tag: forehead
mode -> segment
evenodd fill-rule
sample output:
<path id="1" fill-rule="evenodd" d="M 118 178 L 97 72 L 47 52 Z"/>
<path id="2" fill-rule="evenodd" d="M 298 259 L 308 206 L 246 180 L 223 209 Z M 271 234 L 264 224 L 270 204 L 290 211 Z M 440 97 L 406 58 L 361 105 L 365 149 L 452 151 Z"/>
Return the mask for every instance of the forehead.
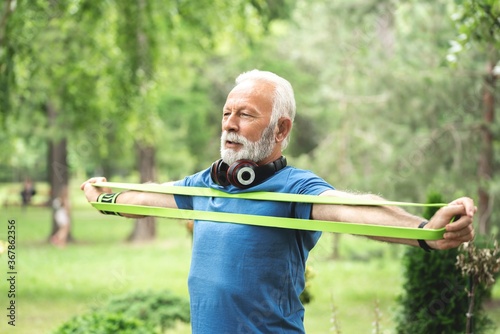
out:
<path id="1" fill-rule="evenodd" d="M 234 87 L 228 95 L 225 106 L 225 108 L 246 107 L 252 107 L 262 112 L 271 112 L 272 110 L 273 99 L 275 87 L 272 83 L 265 81 L 247 80 Z"/>

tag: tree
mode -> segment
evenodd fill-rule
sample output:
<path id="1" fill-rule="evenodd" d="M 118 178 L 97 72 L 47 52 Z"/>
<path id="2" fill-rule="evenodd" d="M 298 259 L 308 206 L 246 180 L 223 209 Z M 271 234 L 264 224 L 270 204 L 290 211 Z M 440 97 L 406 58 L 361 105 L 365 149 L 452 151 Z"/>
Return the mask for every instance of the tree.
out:
<path id="1" fill-rule="evenodd" d="M 89 19 L 98 17 L 99 8 L 91 6 L 86 2 L 81 5 L 85 8 L 85 13 L 75 11 L 72 3 L 37 2 L 10 2 L 10 17 L 5 27 L 5 47 L 8 51 L 7 56 L 9 65 L 7 79 L 3 80 L 10 88 L 4 96 L 4 114 L 13 130 L 12 136 L 24 138 L 34 136 L 38 139 L 47 143 L 47 179 L 50 184 L 50 203 L 58 196 L 62 189 L 67 187 L 69 181 L 68 134 L 83 131 L 82 126 L 90 123 L 96 114 L 96 91 L 94 83 L 97 77 L 94 67 L 88 64 L 92 62 L 93 46 L 92 33 L 93 27 Z M 51 236 L 57 231 L 57 225 L 53 218 Z M 94 11 L 91 15 L 87 11 Z"/>
<path id="2" fill-rule="evenodd" d="M 422 201 L 428 188 L 440 189 L 448 197 L 474 193 L 477 187 L 476 159 L 467 159 L 468 152 L 475 152 L 479 140 L 475 130 L 477 122 L 473 109 L 478 103 L 476 91 L 478 77 L 469 68 L 451 68 L 446 60 L 450 39 L 456 34 L 449 20 L 449 7 L 446 1 L 431 2 L 357 1 L 343 1 L 332 3 L 317 1 L 298 2 L 292 24 L 277 24 L 272 37 L 264 43 L 262 55 L 254 57 L 262 67 L 276 68 L 284 75 L 292 78 L 298 102 L 298 113 L 308 117 L 312 126 L 304 129 L 315 140 L 306 150 L 297 149 L 295 138 L 301 131 L 300 121 L 293 130 L 290 154 L 295 155 L 294 164 L 314 170 L 341 189 L 383 191 L 384 196 L 403 200 Z M 391 55 L 386 54 L 388 45 L 392 45 Z M 471 64 L 477 65 L 477 61 L 469 56 Z M 279 65 L 273 60 L 280 58 Z"/>
<path id="3" fill-rule="evenodd" d="M 130 2 L 117 2 L 118 13 L 118 43 L 123 51 L 124 62 L 126 66 L 126 83 L 120 83 L 127 95 L 123 95 L 125 108 L 130 116 L 129 121 L 132 126 L 135 139 L 141 182 L 155 181 L 156 171 L 157 141 L 163 128 L 157 125 L 163 123 L 158 106 L 168 100 L 160 95 L 175 96 L 167 89 L 179 84 L 178 80 L 185 80 L 185 76 L 196 75 L 196 71 L 191 71 L 190 67 L 195 68 L 209 59 L 209 55 L 220 48 L 233 48 L 237 37 L 250 40 L 261 35 L 269 21 L 283 14 L 280 7 L 272 7 L 273 2 L 254 2 L 249 4 L 245 1 L 218 1 L 210 3 L 194 4 L 189 2 L 164 4 L 164 2 L 139 0 Z M 155 235 L 155 223 L 153 217 L 137 220 L 129 241 L 140 241 L 153 239 Z M 191 125 L 192 115 L 181 117 Z M 191 146 L 192 153 L 201 151 Z M 177 114 L 172 119 L 180 119 Z M 239 47 L 246 47 L 244 43 Z M 169 113 L 179 112 L 174 110 Z"/>
<path id="4" fill-rule="evenodd" d="M 458 37 L 453 42 L 455 47 L 451 51 L 449 55 L 450 61 L 457 62 L 457 54 L 465 49 L 470 51 L 477 46 L 486 64 L 483 71 L 483 84 L 481 96 L 482 106 L 482 114 L 483 120 L 479 127 L 481 139 L 481 150 L 478 163 L 478 176 L 479 180 L 478 191 L 479 201 L 478 205 L 479 211 L 479 232 L 485 234 L 489 234 L 491 230 L 491 218 L 493 210 L 493 199 L 488 184 L 494 180 L 495 161 L 494 144 L 497 139 L 494 135 L 495 107 L 495 90 L 499 72 L 496 68 L 500 65 L 500 2 L 493 0 L 465 0 L 457 1 L 453 17 L 455 21 Z"/>
<path id="5" fill-rule="evenodd" d="M 284 14 L 285 1 L 274 2 L 266 1 L 217 1 L 209 3 L 173 2 L 138 0 L 98 2 L 85 0 L 76 2 L 16 1 L 4 2 L 0 19 L 0 56 L 2 120 L 4 125 L 9 122 L 9 131 L 1 132 L 3 146 L 15 141 L 26 142 L 29 136 L 39 143 L 46 140 L 47 157 L 43 163 L 51 188 L 51 199 L 67 184 L 70 174 L 78 170 L 93 174 L 99 170 L 112 173 L 127 173 L 122 169 L 132 165 L 127 152 L 137 150 L 137 165 L 143 182 L 154 180 L 158 143 L 167 139 L 179 144 L 162 150 L 160 161 L 164 162 L 170 153 L 186 158 L 191 151 L 195 153 L 204 152 L 201 157 L 189 157 L 184 163 L 194 168 L 203 159 L 207 159 L 207 151 L 199 146 L 201 135 L 192 136 L 189 131 L 202 133 L 206 126 L 199 121 L 209 117 L 211 104 L 207 102 L 203 111 L 199 106 L 194 113 L 176 110 L 172 106 L 192 107 L 189 95 L 191 91 L 198 92 L 195 100 L 206 102 L 210 100 L 197 76 L 213 52 L 225 52 L 234 48 L 246 49 L 251 42 L 263 34 L 269 21 Z M 144 234 L 148 239 L 155 235 L 151 223 Z M 170 174 L 185 172 L 185 166 L 177 166 Z M 184 96 L 181 105 L 175 97 Z M 111 158 L 111 152 L 122 153 Z M 177 120 L 174 125 L 169 123 L 171 119 Z M 33 149 L 30 154 L 40 155 Z"/>
<path id="6" fill-rule="evenodd" d="M 399 299 L 401 310 L 398 316 L 397 333 L 455 333 L 463 331 L 465 327 L 465 314 L 467 310 L 467 296 L 464 290 L 466 286 L 466 280 L 460 276 L 459 271 L 454 265 L 459 251 L 455 249 L 439 252 L 426 252 L 419 248 L 407 248 L 403 259 L 405 272 L 404 287 L 404 293 Z M 439 203 L 443 202 L 442 196 L 438 193 L 429 193 L 427 203 Z M 433 216 L 437 209 L 428 207 L 423 217 L 429 219 Z"/>

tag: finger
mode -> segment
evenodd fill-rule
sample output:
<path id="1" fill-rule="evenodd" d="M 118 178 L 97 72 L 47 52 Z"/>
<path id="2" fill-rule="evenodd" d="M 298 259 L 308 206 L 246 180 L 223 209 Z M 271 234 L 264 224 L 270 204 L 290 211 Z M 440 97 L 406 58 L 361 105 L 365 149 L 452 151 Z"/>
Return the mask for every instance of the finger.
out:
<path id="1" fill-rule="evenodd" d="M 81 184 L 80 189 L 83 190 L 84 190 L 84 189 L 87 183 L 88 184 L 90 181 L 90 179 L 89 179 L 85 181 Z"/>
<path id="2" fill-rule="evenodd" d="M 456 217 L 460 217 L 457 221 L 457 222 L 464 217 L 468 217 L 465 210 L 466 210 L 464 206 L 460 204 L 449 204 L 438 211 L 442 217 L 442 219 L 446 219 L 447 222 L 449 222 Z"/>
<path id="3" fill-rule="evenodd" d="M 83 182 L 80 187 L 81 190 L 84 190 L 86 185 L 89 184 L 89 180 L 88 180 L 84 182 Z"/>
<path id="4" fill-rule="evenodd" d="M 86 185 L 87 184 L 91 184 L 99 182 L 106 182 L 106 178 L 104 177 L 93 177 L 82 183 L 80 187 L 81 190 L 85 190 L 84 189 Z"/>
<path id="5" fill-rule="evenodd" d="M 463 205 L 468 216 L 473 217 L 477 210 L 477 208 L 474 204 L 474 202 L 471 198 L 465 197 L 461 197 L 463 198 L 455 199 L 457 200 L 451 202 L 450 205 Z"/>
<path id="6" fill-rule="evenodd" d="M 474 235 L 474 231 L 471 225 L 468 226 L 462 229 L 454 231 L 448 231 L 444 233 L 443 238 L 446 239 L 451 239 L 463 241 L 468 241 L 472 239 Z"/>
<path id="7" fill-rule="evenodd" d="M 93 187 L 91 182 L 86 182 L 83 190 L 86 191 L 88 191 L 90 189 L 95 188 Z"/>
<path id="8" fill-rule="evenodd" d="M 104 177 L 94 177 L 90 179 L 89 182 L 92 183 L 102 182 L 106 182 L 106 178 Z"/>
<path id="9" fill-rule="evenodd" d="M 475 235 L 474 234 L 474 230 L 471 230 L 469 234 L 465 234 L 455 238 L 451 237 L 450 237 L 435 241 L 435 243 L 431 247 L 438 249 L 448 249 L 455 248 L 459 246 L 465 242 L 469 242 L 473 240 Z M 431 244 L 432 244 L 432 241 L 427 242 Z"/>
<path id="10" fill-rule="evenodd" d="M 468 216 L 459 216 L 461 217 L 457 220 L 445 226 L 447 232 L 458 231 L 472 225 L 472 218 Z"/>

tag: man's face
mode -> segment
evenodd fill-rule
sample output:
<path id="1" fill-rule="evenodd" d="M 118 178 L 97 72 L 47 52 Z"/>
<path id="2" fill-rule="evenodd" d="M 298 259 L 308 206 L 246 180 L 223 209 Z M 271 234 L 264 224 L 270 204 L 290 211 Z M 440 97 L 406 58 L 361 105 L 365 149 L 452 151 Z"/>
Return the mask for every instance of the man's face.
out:
<path id="1" fill-rule="evenodd" d="M 274 137 L 275 124 L 270 124 L 274 86 L 266 82 L 258 81 L 245 81 L 234 88 L 228 96 L 223 111 L 221 145 L 221 155 L 223 159 L 227 164 L 231 164 L 238 160 L 245 159 L 251 160 L 260 163 L 266 163 L 275 159 L 271 157 L 275 150 L 276 144 Z"/>

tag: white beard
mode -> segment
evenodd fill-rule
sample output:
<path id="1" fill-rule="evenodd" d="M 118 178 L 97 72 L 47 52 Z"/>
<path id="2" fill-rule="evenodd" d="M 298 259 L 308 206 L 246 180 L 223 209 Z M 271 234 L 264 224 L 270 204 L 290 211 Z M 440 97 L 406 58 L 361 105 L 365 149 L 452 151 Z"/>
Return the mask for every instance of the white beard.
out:
<path id="1" fill-rule="evenodd" d="M 274 149 L 276 144 L 274 141 L 274 134 L 273 132 L 274 126 L 269 126 L 264 131 L 263 135 L 257 142 L 253 142 L 238 134 L 231 132 L 223 131 L 221 138 L 221 157 L 226 164 L 230 165 L 239 160 L 250 160 L 256 162 L 261 161 L 270 156 Z M 242 144 L 242 147 L 237 151 L 231 149 L 227 149 L 224 147 L 226 141 Z"/>

